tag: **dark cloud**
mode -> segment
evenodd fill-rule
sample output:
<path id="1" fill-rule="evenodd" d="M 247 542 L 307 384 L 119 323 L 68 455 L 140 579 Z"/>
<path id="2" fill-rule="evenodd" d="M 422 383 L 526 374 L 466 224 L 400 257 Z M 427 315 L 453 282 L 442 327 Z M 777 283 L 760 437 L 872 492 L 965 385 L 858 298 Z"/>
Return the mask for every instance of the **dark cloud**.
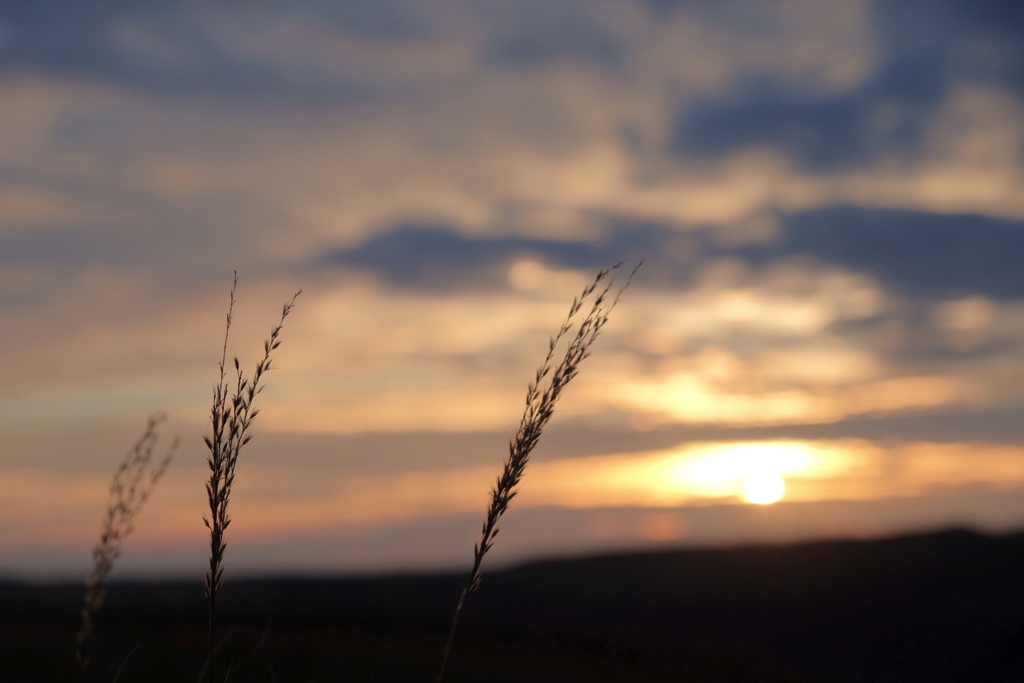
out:
<path id="1" fill-rule="evenodd" d="M 1020 277 L 1021 256 L 1024 252 L 1024 223 L 976 215 L 953 215 L 840 206 L 784 216 L 782 233 L 774 243 L 729 247 L 717 246 L 711 230 L 686 233 L 663 223 L 634 221 L 612 216 L 603 217 L 608 229 L 592 241 L 566 241 L 509 235 L 467 236 L 449 226 L 404 224 L 378 233 L 357 247 L 330 252 L 323 258 L 327 264 L 372 269 L 394 285 L 420 287 L 504 286 L 506 267 L 519 258 L 532 257 L 558 268 L 596 269 L 624 259 L 646 258 L 643 279 L 646 285 L 683 289 L 693 284 L 700 260 L 731 256 L 740 257 L 756 269 L 800 255 L 878 277 L 886 288 L 914 299 L 931 300 L 978 294 L 1004 300 L 1024 298 L 1024 278 Z"/>
<path id="2" fill-rule="evenodd" d="M 981 294 L 1000 299 L 1024 299 L 1024 278 L 1020 277 L 1021 259 L 1024 254 L 1024 223 L 974 215 L 947 215 L 905 211 L 868 209 L 856 207 L 835 207 L 788 216 L 785 220 L 785 231 L 777 243 L 767 246 L 745 247 L 734 251 L 758 264 L 784 256 L 803 254 L 877 276 L 889 288 L 912 297 L 931 299 L 971 294 Z"/>
<path id="3" fill-rule="evenodd" d="M 412 12 L 408 10 L 408 6 L 397 3 L 382 3 L 375 0 L 358 0 L 335 3 L 322 3 L 317 0 L 305 0 L 301 2 L 291 2 L 290 6 L 299 6 L 305 11 L 316 12 L 321 24 L 325 24 L 342 33 L 381 41 L 411 41 L 421 40 L 431 35 L 430 27 Z M 267 6 L 280 7 L 278 3 L 270 2 Z"/>
<path id="4" fill-rule="evenodd" d="M 1019 96 L 1024 95 L 1024 7 L 1019 3 L 990 0 L 875 0 L 873 7 L 874 27 L 887 53 L 898 55 L 910 52 L 926 52 L 941 53 L 953 60 L 957 77 L 1003 85 Z"/>
<path id="5" fill-rule="evenodd" d="M 869 114 L 873 98 L 860 92 L 826 97 L 809 97 L 790 92 L 767 80 L 761 80 L 736 99 L 728 102 L 710 101 L 698 102 L 686 110 L 674 131 L 672 144 L 675 151 L 697 156 L 714 156 L 746 147 L 768 144 L 782 149 L 807 167 L 820 170 L 863 162 L 883 149 L 904 148 L 917 141 L 921 130 L 912 125 L 914 107 L 896 108 L 897 124 L 889 131 L 875 132 Z"/>
<path id="6" fill-rule="evenodd" d="M 30 71 L 116 84 L 136 90 L 173 94 L 204 94 L 247 98 L 272 97 L 282 101 L 302 103 L 362 101 L 380 96 L 373 82 L 310 67 L 285 70 L 270 61 L 260 62 L 234 57 L 209 27 L 208 7 L 185 0 L 143 0 L 137 3 L 113 2 L 85 5 L 62 3 L 58 9 L 50 3 L 18 3 L 0 8 L 0 27 L 4 28 L 0 49 L 0 76 L 5 72 Z M 539 13 L 523 10 L 488 17 L 497 28 L 492 37 L 484 41 L 481 58 L 485 65 L 504 67 L 542 66 L 561 60 L 579 60 L 604 68 L 614 68 L 623 62 L 628 49 L 608 26 L 577 13 L 556 10 Z M 434 23 L 444 21 L 410 3 L 384 3 L 362 0 L 334 3 L 299 0 L 291 3 L 255 2 L 216 10 L 234 13 L 240 21 L 263 17 L 273 24 L 294 24 L 294 19 L 305 19 L 319 30 L 334 33 L 340 41 L 351 38 L 380 42 L 409 43 L 437 37 Z M 144 44 L 141 50 L 126 49 L 119 37 L 127 29 L 135 30 L 134 42 Z"/>
<path id="7" fill-rule="evenodd" d="M 528 15 L 521 17 L 515 30 L 504 30 L 484 45 L 484 59 L 487 64 L 499 67 L 523 67 L 544 66 L 557 61 L 578 61 L 604 68 L 614 68 L 620 66 L 625 60 L 628 50 L 609 28 L 580 16 L 564 16 L 553 20 L 549 17 Z"/>
<path id="8" fill-rule="evenodd" d="M 864 83 L 844 92 L 824 93 L 788 84 L 769 73 L 754 74 L 738 84 L 727 97 L 690 103 L 679 112 L 671 139 L 673 152 L 709 157 L 752 146 L 768 145 L 784 151 L 808 169 L 821 170 L 859 165 L 884 153 L 914 157 L 921 149 L 929 122 L 956 84 L 983 83 L 1000 88 L 1024 100 L 1024 10 L 993 1 L 947 0 L 940 2 L 878 0 L 873 7 L 873 27 L 881 50 L 877 68 Z"/>
<path id="9" fill-rule="evenodd" d="M 517 259 L 530 256 L 556 267 L 583 269 L 599 269 L 624 259 L 647 258 L 644 274 L 644 282 L 685 282 L 688 275 L 671 260 L 666 248 L 679 233 L 670 227 L 652 223 L 614 222 L 607 237 L 595 243 L 580 241 L 562 241 L 513 236 L 466 236 L 447 226 L 403 225 L 376 235 L 354 249 L 334 251 L 325 256 L 326 264 L 361 267 L 375 271 L 394 284 L 403 286 L 447 288 L 474 285 L 505 286 L 505 267 Z"/>
<path id="10" fill-rule="evenodd" d="M 659 16 L 664 16 L 668 15 L 682 7 L 694 4 L 693 0 L 646 0 L 646 4 L 650 7 L 651 10 Z"/>
<path id="11" fill-rule="evenodd" d="M 976 2 L 963 2 L 957 6 L 957 25 L 969 26 L 975 39 L 974 49 L 965 50 L 963 69 L 966 75 L 980 81 L 988 81 L 1004 86 L 1018 97 L 1024 99 L 1024 4 L 995 0 L 980 0 Z"/>
<path id="12" fill-rule="evenodd" d="M 883 153 L 914 153 L 923 143 L 928 118 L 941 103 L 947 88 L 945 58 L 942 54 L 914 53 L 894 58 L 883 65 L 867 83 L 852 91 L 825 95 L 799 91 L 783 85 L 774 77 L 765 76 L 749 79 L 739 87 L 739 93 L 728 99 L 699 101 L 683 111 L 673 132 L 672 147 L 674 151 L 699 156 L 713 156 L 752 146 L 769 145 L 783 150 L 807 168 L 822 170 L 860 164 Z"/>
<path id="13" fill-rule="evenodd" d="M 223 101 L 262 99 L 307 104 L 364 101 L 377 95 L 372 83 L 314 72 L 286 73 L 273 65 L 243 61 L 228 54 L 205 27 L 201 12 L 189 3 L 172 1 L 164 2 L 77 4 L 63 2 L 58 12 L 50 3 L 18 3 L 0 12 L 0 24 L 5 28 L 0 47 L 0 77 L 6 73 L 35 72 L 75 79 L 116 84 L 129 89 L 173 95 L 208 95 Z M 336 27 L 343 25 L 346 30 L 378 36 L 383 32 L 399 32 L 397 21 L 386 21 L 389 13 L 351 10 L 332 14 L 318 22 L 321 26 Z M 131 39 L 142 49 L 130 49 L 120 38 L 126 31 L 135 33 Z"/>

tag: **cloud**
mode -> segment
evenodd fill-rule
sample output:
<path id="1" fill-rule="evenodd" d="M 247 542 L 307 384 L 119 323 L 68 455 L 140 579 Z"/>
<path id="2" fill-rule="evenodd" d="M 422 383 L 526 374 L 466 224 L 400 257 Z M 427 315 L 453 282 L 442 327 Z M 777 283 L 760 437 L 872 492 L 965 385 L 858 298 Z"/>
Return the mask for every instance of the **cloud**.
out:
<path id="1" fill-rule="evenodd" d="M 583 8 L 578 5 L 566 12 L 563 5 L 531 4 L 513 10 L 497 24 L 503 27 L 487 40 L 483 48 L 483 64 L 501 68 L 545 67 L 561 61 L 579 60 L 603 69 L 617 69 L 624 65 L 628 48 L 610 27 L 579 11 Z"/>
<path id="2" fill-rule="evenodd" d="M 955 76 L 1000 85 L 1020 96 L 1024 96 L 1024 70 L 1021 60 L 1024 50 L 1019 38 L 1024 27 L 1024 12 L 1015 3 L 1003 3 L 996 0 L 957 0 L 898 2 L 890 0 L 874 0 L 874 14 L 877 31 L 889 50 L 931 50 L 949 62 Z"/>
<path id="3" fill-rule="evenodd" d="M 489 275 L 492 283 L 505 284 L 505 271 L 514 258 L 526 256 L 542 256 L 561 266 L 593 266 L 600 262 L 595 249 L 587 244 L 515 237 L 467 237 L 450 228 L 423 226 L 398 226 L 392 231 L 379 233 L 356 248 L 326 255 L 326 260 L 331 264 L 368 268 L 386 277 L 389 282 L 417 286 L 464 286 L 468 275 L 476 282 Z"/>
<path id="4" fill-rule="evenodd" d="M 820 96 L 791 92 L 775 83 L 758 78 L 735 102 L 702 101 L 689 106 L 681 116 L 672 137 L 672 150 L 678 153 L 699 156 L 718 156 L 740 149 L 765 145 L 782 150 L 806 169 L 818 171 L 863 164 L 884 153 L 914 152 L 920 149 L 925 129 L 922 125 L 928 104 L 937 104 L 937 93 L 920 92 L 915 94 L 926 102 L 917 104 L 909 93 L 895 100 L 886 98 L 884 93 L 859 92 Z M 900 77 L 887 75 L 869 89 L 889 90 L 886 80 L 898 81 Z M 905 67 L 916 76 L 919 70 Z M 884 107 L 877 102 L 885 98 Z"/>
<path id="5" fill-rule="evenodd" d="M 514 234 L 465 235 L 452 226 L 400 225 L 377 233 L 356 247 L 329 252 L 322 258 L 328 264 L 369 270 L 395 286 L 463 288 L 468 284 L 503 287 L 518 282 L 527 289 L 533 289 L 522 280 L 526 275 L 522 264 L 536 261 L 547 268 L 595 271 L 623 260 L 645 258 L 649 264 L 644 271 L 645 280 L 666 284 L 677 284 L 690 280 L 678 267 L 678 259 L 693 255 L 673 246 L 680 232 L 666 225 L 593 216 L 591 239 L 579 240 L 522 236 Z M 509 272 L 519 264 L 518 276 Z"/>
<path id="6" fill-rule="evenodd" d="M 737 88 L 737 92 L 727 98 L 703 100 L 687 106 L 679 115 L 671 140 L 672 150 L 680 155 L 717 156 L 748 147 L 767 146 L 781 150 L 808 171 L 825 171 L 866 164 L 881 156 L 917 156 L 923 149 L 928 121 L 938 110 L 951 84 L 942 70 L 942 61 L 930 53 L 893 57 L 881 65 L 867 82 L 847 91 L 824 93 L 791 86 L 769 75 L 747 77 Z"/>
<path id="7" fill-rule="evenodd" d="M 154 3 L 137 3 L 127 12 L 123 7 L 105 6 L 84 10 L 70 6 L 57 13 L 43 6 L 27 6 L 5 17 L 16 30 L 0 46 L 0 72 L 27 71 L 70 79 L 81 79 L 159 95 L 222 97 L 228 93 L 237 101 L 284 99 L 309 102 L 338 102 L 360 100 L 373 95 L 368 83 L 338 77 L 297 79 L 271 65 L 234 58 L 215 39 L 217 34 L 206 29 L 217 20 L 217 12 L 197 10 L 183 2 Z"/>
<path id="8" fill-rule="evenodd" d="M 307 82 L 355 79 L 369 82 L 378 94 L 355 105 L 318 100 L 267 85 L 267 106 L 238 106 L 231 87 L 217 88 L 217 69 L 199 65 L 195 78 L 212 78 L 203 95 L 166 97 L 150 88 L 73 71 L 62 75 L 42 67 L 52 62 L 77 69 L 74 43 L 40 41 L 17 49 L 38 56 L 19 66 L 8 60 L 0 96 L 13 103 L 0 130 L 0 176 L 17 196 L 0 197 L 0 221 L 33 225 L 33 233 L 7 238 L 1 251 L 22 262 L 70 270 L 85 264 L 125 269 L 132 260 L 171 272 L 180 263 L 213 278 L 218 264 L 295 272 L 321 263 L 320 253 L 358 260 L 384 274 L 386 268 L 357 247 L 403 247 L 381 235 L 413 225 L 448 230 L 468 241 L 451 250 L 490 261 L 501 239 L 551 240 L 552 245 L 529 244 L 557 265 L 606 265 L 596 257 L 685 250 L 685 230 L 704 223 L 756 222 L 760 217 L 841 203 L 1024 215 L 1024 201 L 1015 190 L 1019 163 L 1007 156 L 1021 127 L 1014 106 L 997 92 L 955 90 L 930 127 L 920 124 L 931 156 L 916 166 L 808 173 L 781 154 L 760 149 L 680 161 L 662 149 L 672 134 L 674 97 L 703 107 L 761 69 L 777 79 L 779 106 L 805 106 L 800 82 L 823 97 L 842 97 L 876 71 L 863 37 L 868 15 L 857 2 L 827 9 L 789 1 L 767 9 L 757 3 L 727 10 L 692 6 L 661 19 L 636 7 L 585 3 L 550 12 L 609 28 L 627 50 L 618 71 L 555 56 L 528 69 L 499 68 L 480 60 L 480 51 L 505 32 L 518 33 L 492 5 L 469 13 L 450 5 L 428 15 L 412 6 L 355 4 L 336 10 L 310 5 L 199 10 L 175 4 L 98 12 L 79 40 L 115 51 L 123 42 L 155 52 L 134 61 L 167 63 L 173 72 L 177 59 L 255 64 L 304 89 Z M 683 259 L 648 264 L 650 281 L 686 287 L 690 281 Z M 27 37 L 63 19 L 29 10 L 9 21 L 25 23 Z M 29 197 L 63 196 L 63 200 L 29 217 Z M 571 257 L 559 242 L 587 245 L 596 258 Z M 178 18 L 167 23 L 149 19 L 162 11 Z M 187 48 L 192 39 L 215 46 L 207 50 Z M 807 76 L 820 64 L 827 75 Z M 117 70 L 97 62 L 92 71 Z"/>
<path id="9" fill-rule="evenodd" d="M 841 206 L 787 216 L 782 234 L 773 244 L 742 247 L 733 251 L 761 263 L 786 256 L 805 255 L 877 278 L 888 289 L 896 293 L 918 298 L 935 299 L 978 294 L 1004 300 L 1024 298 L 1024 283 L 1019 276 L 1019 254 L 1024 253 L 1024 223 L 976 215 L 946 215 L 912 211 L 875 210 L 852 206 Z"/>
<path id="10" fill-rule="evenodd" d="M 792 81 L 768 68 L 746 73 L 722 96 L 687 102 L 679 109 L 671 137 L 671 149 L 679 155 L 716 156 L 747 148 L 765 146 L 780 150 L 806 170 L 821 172 L 868 165 L 881 158 L 915 159 L 926 153 L 928 128 L 952 93 L 963 86 L 991 86 L 1011 93 L 1019 100 L 1024 99 L 1024 54 L 1013 28 L 1021 23 L 1019 10 L 992 10 L 991 5 L 979 8 L 967 0 L 951 0 L 941 3 L 902 3 L 881 1 L 873 3 L 873 26 L 881 51 L 870 76 L 850 87 L 837 90 Z"/>

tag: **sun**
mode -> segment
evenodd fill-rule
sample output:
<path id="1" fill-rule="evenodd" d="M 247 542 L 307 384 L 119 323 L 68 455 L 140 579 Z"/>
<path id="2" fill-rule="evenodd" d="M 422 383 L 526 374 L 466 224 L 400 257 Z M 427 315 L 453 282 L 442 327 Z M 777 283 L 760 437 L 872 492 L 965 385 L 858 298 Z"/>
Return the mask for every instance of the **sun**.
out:
<path id="1" fill-rule="evenodd" d="M 742 495 L 743 499 L 750 503 L 762 505 L 768 505 L 779 501 L 785 493 L 786 488 L 784 479 L 777 473 L 772 471 L 763 471 L 750 474 L 743 480 Z"/>
<path id="2" fill-rule="evenodd" d="M 824 460 L 825 454 L 813 442 L 767 441 L 698 444 L 673 454 L 665 460 L 665 470 L 656 475 L 664 494 L 723 501 L 728 500 L 761 505 L 769 505 L 777 502 L 787 495 L 787 481 L 791 476 L 797 480 L 812 476 Z"/>

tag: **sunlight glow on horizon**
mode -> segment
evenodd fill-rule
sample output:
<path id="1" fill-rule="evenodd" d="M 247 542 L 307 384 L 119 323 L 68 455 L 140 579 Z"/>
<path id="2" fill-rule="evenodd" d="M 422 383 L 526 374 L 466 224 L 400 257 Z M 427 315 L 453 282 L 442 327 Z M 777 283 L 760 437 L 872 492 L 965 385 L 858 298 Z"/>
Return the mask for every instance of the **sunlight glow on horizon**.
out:
<path id="1" fill-rule="evenodd" d="M 666 477 L 666 484 L 708 498 L 735 498 L 754 503 L 774 502 L 781 498 L 785 488 L 781 475 L 821 476 L 837 469 L 846 469 L 850 464 L 828 452 L 832 449 L 809 442 L 744 442 L 707 445 L 683 452 L 670 467 Z"/>
<path id="2" fill-rule="evenodd" d="M 791 440 L 693 443 L 657 451 L 532 461 L 514 505 L 516 509 L 551 507 L 579 510 L 605 508 L 681 508 L 691 506 L 878 500 L 927 496 L 934 492 L 984 489 L 998 491 L 1024 486 L 1024 449 L 987 444 L 914 442 L 886 445 L 858 439 L 808 441 Z M 486 506 L 487 490 L 501 469 L 493 464 L 431 470 L 357 474 L 341 468 L 320 471 L 315 486 L 303 475 L 301 464 L 250 462 L 239 479 L 236 514 L 259 537 L 286 536 L 298 530 L 365 529 L 419 519 L 482 512 Z M 89 537 L 105 495 L 105 475 L 51 477 L 32 468 L 8 470 L 9 486 L 0 492 L 0 505 L 27 519 L 52 519 L 52 500 L 64 500 L 63 513 L 79 521 L 64 525 L 57 538 Z M 147 512 L 146 526 L 165 539 L 194 536 L 202 468 L 194 466 L 171 470 Z M 12 546 L 33 542 L 41 530 L 28 524 L 0 532 L 0 541 Z M 669 534 L 660 527 L 655 537 Z"/>
<path id="3" fill-rule="evenodd" d="M 760 505 L 770 505 L 782 499 L 785 493 L 785 480 L 775 472 L 760 472 L 750 475 L 745 479 L 743 489 L 743 497 L 747 502 Z"/>
<path id="4" fill-rule="evenodd" d="M 542 455 L 530 464 L 508 523 L 526 523 L 557 508 L 590 520 L 573 532 L 579 543 L 720 543 L 711 519 L 732 520 L 728 539 L 787 538 L 803 535 L 857 535 L 890 528 L 866 511 L 889 500 L 903 506 L 928 505 L 934 495 L 967 511 L 984 494 L 995 496 L 1024 489 L 1024 451 L 1023 447 L 973 442 L 946 443 L 928 442 L 882 443 L 859 439 L 682 443 L 670 449 L 549 460 Z M 487 490 L 501 469 L 495 463 L 428 470 L 355 473 L 341 462 L 332 467 L 320 452 L 303 456 L 300 448 L 290 462 L 250 461 L 239 478 L 233 528 L 238 542 L 253 548 L 292 543 L 298 537 L 316 544 L 367 542 L 379 534 L 400 534 L 408 528 L 456 528 L 466 517 L 467 545 L 487 502 Z M 10 553 L 46 556 L 76 548 L 86 559 L 106 493 L 106 474 L 70 472 L 56 478 L 38 467 L 8 469 L 8 486 L 0 491 L 0 506 L 27 521 L 0 529 L 0 542 Z M 133 547 L 201 556 L 205 532 L 201 524 L 203 466 L 183 464 L 170 470 L 145 512 Z M 1008 509 L 975 509 L 971 514 L 989 524 L 1004 524 Z M 550 543 L 544 532 L 531 538 L 516 535 L 520 550 L 532 543 Z M 313 462 L 319 463 L 315 482 L 303 473 Z M 807 510 L 828 510 L 822 518 L 804 519 Z M 280 442 L 274 450 L 289 450 Z"/>

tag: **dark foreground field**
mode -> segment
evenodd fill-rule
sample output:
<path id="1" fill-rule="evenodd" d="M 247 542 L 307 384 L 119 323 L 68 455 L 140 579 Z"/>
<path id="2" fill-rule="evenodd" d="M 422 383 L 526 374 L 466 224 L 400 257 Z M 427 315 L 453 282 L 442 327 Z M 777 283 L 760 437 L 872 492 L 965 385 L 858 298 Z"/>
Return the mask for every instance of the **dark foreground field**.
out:
<path id="1" fill-rule="evenodd" d="M 636 554 L 534 564 L 488 575 L 467 608 L 446 680 L 456 682 L 718 682 L 977 681 L 991 683 L 1024 681 L 1024 534 L 992 538 L 963 531 L 887 540 Z M 220 609 L 231 634 L 219 662 L 232 662 L 231 683 L 254 681 L 432 682 L 436 672 L 461 577 L 433 575 L 359 579 L 269 579 L 226 582 Z M 94 681 L 111 681 L 123 663 L 121 682 L 195 681 L 205 656 L 205 609 L 202 586 L 195 584 L 116 584 L 97 626 Z M 71 681 L 80 586 L 21 586 L 0 583 L 0 681 Z"/>

